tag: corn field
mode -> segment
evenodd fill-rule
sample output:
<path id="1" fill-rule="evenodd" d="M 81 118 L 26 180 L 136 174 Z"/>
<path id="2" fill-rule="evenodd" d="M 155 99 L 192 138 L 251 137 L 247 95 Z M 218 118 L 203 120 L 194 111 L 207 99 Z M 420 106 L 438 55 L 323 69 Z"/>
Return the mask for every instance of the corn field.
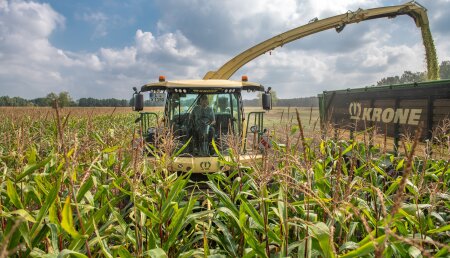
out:
<path id="1" fill-rule="evenodd" d="M 0 257 L 446 257 L 450 256 L 450 169 L 449 122 L 436 129 L 433 140 L 424 147 L 411 135 L 403 139 L 396 156 L 381 146 L 364 141 L 355 142 L 316 132 L 305 133 L 299 117 L 272 131 L 273 147 L 265 152 L 262 160 L 255 160 L 244 166 L 239 161 L 240 141 L 233 134 L 226 137 L 231 159 L 225 159 L 218 153 L 225 170 L 209 175 L 205 183 L 200 184 L 190 179 L 192 174 L 169 173 L 170 164 L 179 152 L 176 137 L 167 129 L 160 132 L 157 146 L 147 146 L 142 143 L 136 114 L 112 110 L 78 109 L 0 109 Z M 151 159 L 142 153 L 152 152 L 155 158 Z"/>

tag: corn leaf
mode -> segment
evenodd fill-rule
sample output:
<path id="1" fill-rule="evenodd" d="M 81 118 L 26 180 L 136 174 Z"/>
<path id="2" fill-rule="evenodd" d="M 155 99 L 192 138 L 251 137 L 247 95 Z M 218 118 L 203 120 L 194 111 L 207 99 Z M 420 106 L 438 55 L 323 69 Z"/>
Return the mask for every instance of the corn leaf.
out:
<path id="1" fill-rule="evenodd" d="M 375 249 L 375 244 L 373 243 L 381 244 L 384 240 L 386 237 L 386 235 L 383 235 L 383 236 L 376 238 L 373 242 L 371 241 L 363 245 L 358 248 L 343 255 L 340 257 L 342 258 L 359 257 L 364 256 L 374 251 Z"/>
<path id="2" fill-rule="evenodd" d="M 164 243 L 163 248 L 165 250 L 169 250 L 169 249 L 175 242 L 178 237 L 179 234 L 182 229 L 187 216 L 187 215 L 191 213 L 193 208 L 196 201 L 196 198 L 191 197 L 186 205 L 182 208 L 177 211 L 171 220 L 171 222 L 168 228 L 170 232 L 169 236 L 166 242 Z"/>
<path id="3" fill-rule="evenodd" d="M 7 194 L 10 200 L 17 209 L 23 209 L 23 206 L 15 187 L 15 186 L 12 181 L 8 180 L 6 181 L 7 187 Z"/>
<path id="4" fill-rule="evenodd" d="M 129 251 L 123 246 L 119 246 L 118 251 L 117 249 L 117 254 L 118 254 L 120 258 L 133 258 L 133 257 Z"/>
<path id="5" fill-rule="evenodd" d="M 154 248 L 156 249 L 152 249 L 146 252 L 145 255 L 147 255 L 151 257 L 152 258 L 166 258 L 168 257 L 164 250 L 160 248 Z"/>
<path id="6" fill-rule="evenodd" d="M 57 258 L 75 257 L 78 258 L 87 258 L 87 256 L 83 254 L 72 250 L 67 249 L 63 249 L 58 255 Z"/>
<path id="7" fill-rule="evenodd" d="M 432 234 L 448 231 L 450 231 L 450 224 L 446 225 L 442 227 L 430 230 L 427 231 L 427 234 Z"/>
<path id="8" fill-rule="evenodd" d="M 213 182 L 209 181 L 208 180 L 207 184 L 210 188 L 216 195 L 219 199 L 224 205 L 227 208 L 237 217 L 239 213 L 238 209 L 235 205 L 231 200 L 227 194 L 226 194 L 217 187 Z"/>
<path id="9" fill-rule="evenodd" d="M 329 258 L 334 257 L 334 254 L 332 249 L 331 246 L 332 243 L 330 237 L 330 231 L 328 227 L 325 223 L 321 222 L 316 223 L 316 224 L 309 226 L 309 228 L 312 232 L 312 236 L 318 240 L 323 256 Z"/>
<path id="10" fill-rule="evenodd" d="M 79 189 L 77 194 L 76 201 L 80 203 L 86 193 L 88 191 L 92 188 L 94 183 L 93 180 L 93 176 L 89 177 Z"/>
<path id="11" fill-rule="evenodd" d="M 57 254 L 59 253 L 58 238 L 58 230 L 57 225 L 53 223 L 50 223 L 46 225 L 50 228 L 51 238 L 51 246 L 54 252 Z"/>
<path id="12" fill-rule="evenodd" d="M 18 209 L 20 210 L 14 210 L 16 211 L 9 212 L 9 214 L 13 214 L 21 216 L 22 218 L 30 222 L 35 223 L 36 223 L 36 221 L 33 216 L 30 215 L 27 211 L 23 209 Z"/>
<path id="13" fill-rule="evenodd" d="M 100 245 L 101 250 L 103 255 L 103 257 L 113 258 L 113 257 L 110 250 L 109 249 L 105 244 L 103 241 L 103 237 L 104 238 L 107 236 L 101 237 L 99 232 L 95 223 L 93 223 L 94 230 L 96 235 L 96 239 L 97 241 Z M 67 204 L 67 201 L 66 202 Z"/>
<path id="14" fill-rule="evenodd" d="M 114 152 L 120 148 L 120 146 L 111 146 L 113 147 L 108 147 L 102 150 L 103 153 L 109 153 Z"/>
<path id="15" fill-rule="evenodd" d="M 262 230 L 264 227 L 263 217 L 261 215 L 254 207 L 245 200 L 243 200 L 241 206 L 242 204 L 242 206 L 248 215 L 250 215 L 250 216 L 256 224 L 258 229 Z"/>
<path id="16" fill-rule="evenodd" d="M 51 155 L 44 160 L 36 164 L 28 165 L 27 165 L 22 173 L 17 176 L 15 181 L 18 182 L 19 182 L 24 178 L 32 173 L 38 169 L 42 168 L 43 167 L 47 164 L 48 164 L 52 157 Z"/>
<path id="17" fill-rule="evenodd" d="M 82 237 L 82 235 L 76 231 L 76 230 L 73 223 L 73 218 L 71 204 L 70 196 L 69 195 L 66 199 L 61 216 L 62 216 L 61 225 L 62 228 L 74 238 L 77 239 Z"/>
<path id="18" fill-rule="evenodd" d="M 85 234 L 88 235 L 92 234 L 94 231 L 94 224 L 99 222 L 105 215 L 108 211 L 110 206 L 116 206 L 119 201 L 123 199 L 123 196 L 119 196 L 111 200 L 108 204 L 109 205 L 105 205 L 98 210 L 92 215 L 92 219 L 88 220 L 87 224 L 85 226 Z M 75 239 L 70 243 L 69 248 L 71 250 L 78 250 L 84 243 L 84 239 L 79 238 L 81 239 Z"/>
<path id="19" fill-rule="evenodd" d="M 36 218 L 36 222 L 33 226 L 30 232 L 31 236 L 35 236 L 36 231 L 45 215 L 46 215 L 50 207 L 54 202 L 57 196 L 58 190 L 59 192 L 60 185 L 59 180 L 49 192 L 46 197 L 44 203 L 40 209 L 38 214 Z"/>

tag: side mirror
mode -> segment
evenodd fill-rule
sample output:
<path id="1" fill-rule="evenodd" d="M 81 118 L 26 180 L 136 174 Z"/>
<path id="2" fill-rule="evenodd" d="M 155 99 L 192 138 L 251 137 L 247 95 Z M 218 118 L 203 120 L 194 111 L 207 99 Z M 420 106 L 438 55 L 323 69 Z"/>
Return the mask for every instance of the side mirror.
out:
<path id="1" fill-rule="evenodd" d="M 270 93 L 263 93 L 262 96 L 262 106 L 264 110 L 271 110 L 272 108 L 272 98 Z"/>
<path id="2" fill-rule="evenodd" d="M 144 108 L 144 96 L 140 93 L 134 93 L 134 111 L 142 111 Z"/>

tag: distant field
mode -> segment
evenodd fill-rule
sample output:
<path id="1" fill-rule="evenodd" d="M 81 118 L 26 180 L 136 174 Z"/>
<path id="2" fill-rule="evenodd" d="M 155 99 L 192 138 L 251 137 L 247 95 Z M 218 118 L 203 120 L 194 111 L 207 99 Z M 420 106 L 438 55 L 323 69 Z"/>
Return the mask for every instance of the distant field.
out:
<path id="1" fill-rule="evenodd" d="M 298 126 L 296 110 L 298 110 L 300 119 L 302 123 L 305 137 L 315 138 L 320 129 L 319 109 L 302 107 L 297 108 L 281 107 L 275 107 L 271 110 L 266 112 L 264 116 L 264 127 L 269 129 L 276 134 L 289 130 L 293 127 Z M 67 107 L 59 110 L 61 116 L 78 117 L 92 117 L 108 115 L 111 116 L 124 115 L 130 119 L 133 124 L 133 117 L 138 117 L 137 112 L 132 111 L 132 107 Z M 6 117 L 18 119 L 32 118 L 35 119 L 53 119 L 55 114 L 55 109 L 48 107 L 0 107 L 0 117 Z M 377 135 L 374 140 L 374 144 L 382 148 L 386 148 L 391 151 L 393 147 L 393 141 L 390 137 L 385 139 L 382 135 Z M 163 112 L 163 107 L 145 107 L 144 112 Z M 338 130 L 338 138 L 343 139 L 350 139 L 348 131 L 342 130 Z M 246 120 L 249 112 L 263 111 L 261 108 L 253 107 L 247 107 L 244 112 Z M 355 134 L 359 141 L 365 141 L 364 134 Z M 334 132 L 329 132 L 329 136 L 335 136 Z"/>
<path id="2" fill-rule="evenodd" d="M 319 120 L 319 108 L 309 108 L 301 107 L 297 108 L 279 107 L 275 107 L 266 113 L 264 119 L 266 127 L 273 128 L 277 128 L 291 123 L 294 125 L 298 125 L 296 114 L 296 110 L 298 110 L 300 119 L 304 128 L 305 132 L 309 132 L 313 130 L 313 128 L 320 129 Z M 261 111 L 261 109 L 251 107 L 245 109 L 246 113 L 253 111 Z"/>
<path id="3" fill-rule="evenodd" d="M 313 129 L 320 129 L 319 118 L 319 108 L 311 108 L 301 107 L 297 108 L 281 107 L 275 107 L 271 110 L 266 112 L 264 116 L 264 124 L 266 128 L 273 129 L 278 129 L 282 126 L 284 126 L 291 123 L 295 125 L 298 124 L 296 116 L 296 108 L 299 112 L 300 118 L 306 134 L 313 131 Z M 245 107 L 244 109 L 245 117 L 247 120 L 248 112 L 263 111 L 261 108 L 256 107 Z M 163 107 L 146 107 L 144 111 L 150 112 L 154 112 L 163 111 Z"/>
<path id="4" fill-rule="evenodd" d="M 70 114 L 72 116 L 91 116 L 100 115 L 123 114 L 130 113 L 132 112 L 131 108 L 127 107 L 116 107 L 118 108 L 110 107 L 65 107 L 67 108 L 62 108 L 58 111 L 64 115 Z M 43 118 L 47 117 L 51 117 L 55 112 L 54 108 L 48 107 L 0 107 L 0 115 L 5 116 L 13 116 L 17 117 L 22 116 L 38 116 Z"/>

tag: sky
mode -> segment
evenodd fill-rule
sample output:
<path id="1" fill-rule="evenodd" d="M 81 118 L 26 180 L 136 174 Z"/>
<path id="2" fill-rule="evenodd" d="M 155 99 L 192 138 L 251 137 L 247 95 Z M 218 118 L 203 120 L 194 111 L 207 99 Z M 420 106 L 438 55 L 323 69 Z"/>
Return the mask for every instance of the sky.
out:
<path id="1" fill-rule="evenodd" d="M 207 71 L 214 70 L 239 53 L 271 37 L 304 24 L 316 17 L 321 19 L 362 8 L 372 8 L 405 3 L 397 0 L 229 0 L 119 0 L 37 0 L 33 1 L 13 0 L 0 0 L 0 95 L 18 96 L 29 99 L 45 96 L 49 93 L 67 91 L 75 99 L 86 97 L 130 99 L 133 88 L 158 80 L 159 75 L 164 75 L 168 80 L 191 79 L 201 79 Z M 280 98 L 291 98 L 315 96 L 325 90 L 332 90 L 363 87 L 373 85 L 383 77 L 400 75 L 405 71 L 426 71 L 425 55 L 420 32 L 409 16 L 399 16 L 394 19 L 379 19 L 348 25 L 341 33 L 331 30 L 321 32 L 285 45 L 255 59 L 237 71 L 231 79 L 239 80 L 242 75 L 247 75 L 251 81 L 272 87 Z M 450 0 L 421 0 L 420 4 L 427 8 L 439 62 L 450 59 Z"/>

